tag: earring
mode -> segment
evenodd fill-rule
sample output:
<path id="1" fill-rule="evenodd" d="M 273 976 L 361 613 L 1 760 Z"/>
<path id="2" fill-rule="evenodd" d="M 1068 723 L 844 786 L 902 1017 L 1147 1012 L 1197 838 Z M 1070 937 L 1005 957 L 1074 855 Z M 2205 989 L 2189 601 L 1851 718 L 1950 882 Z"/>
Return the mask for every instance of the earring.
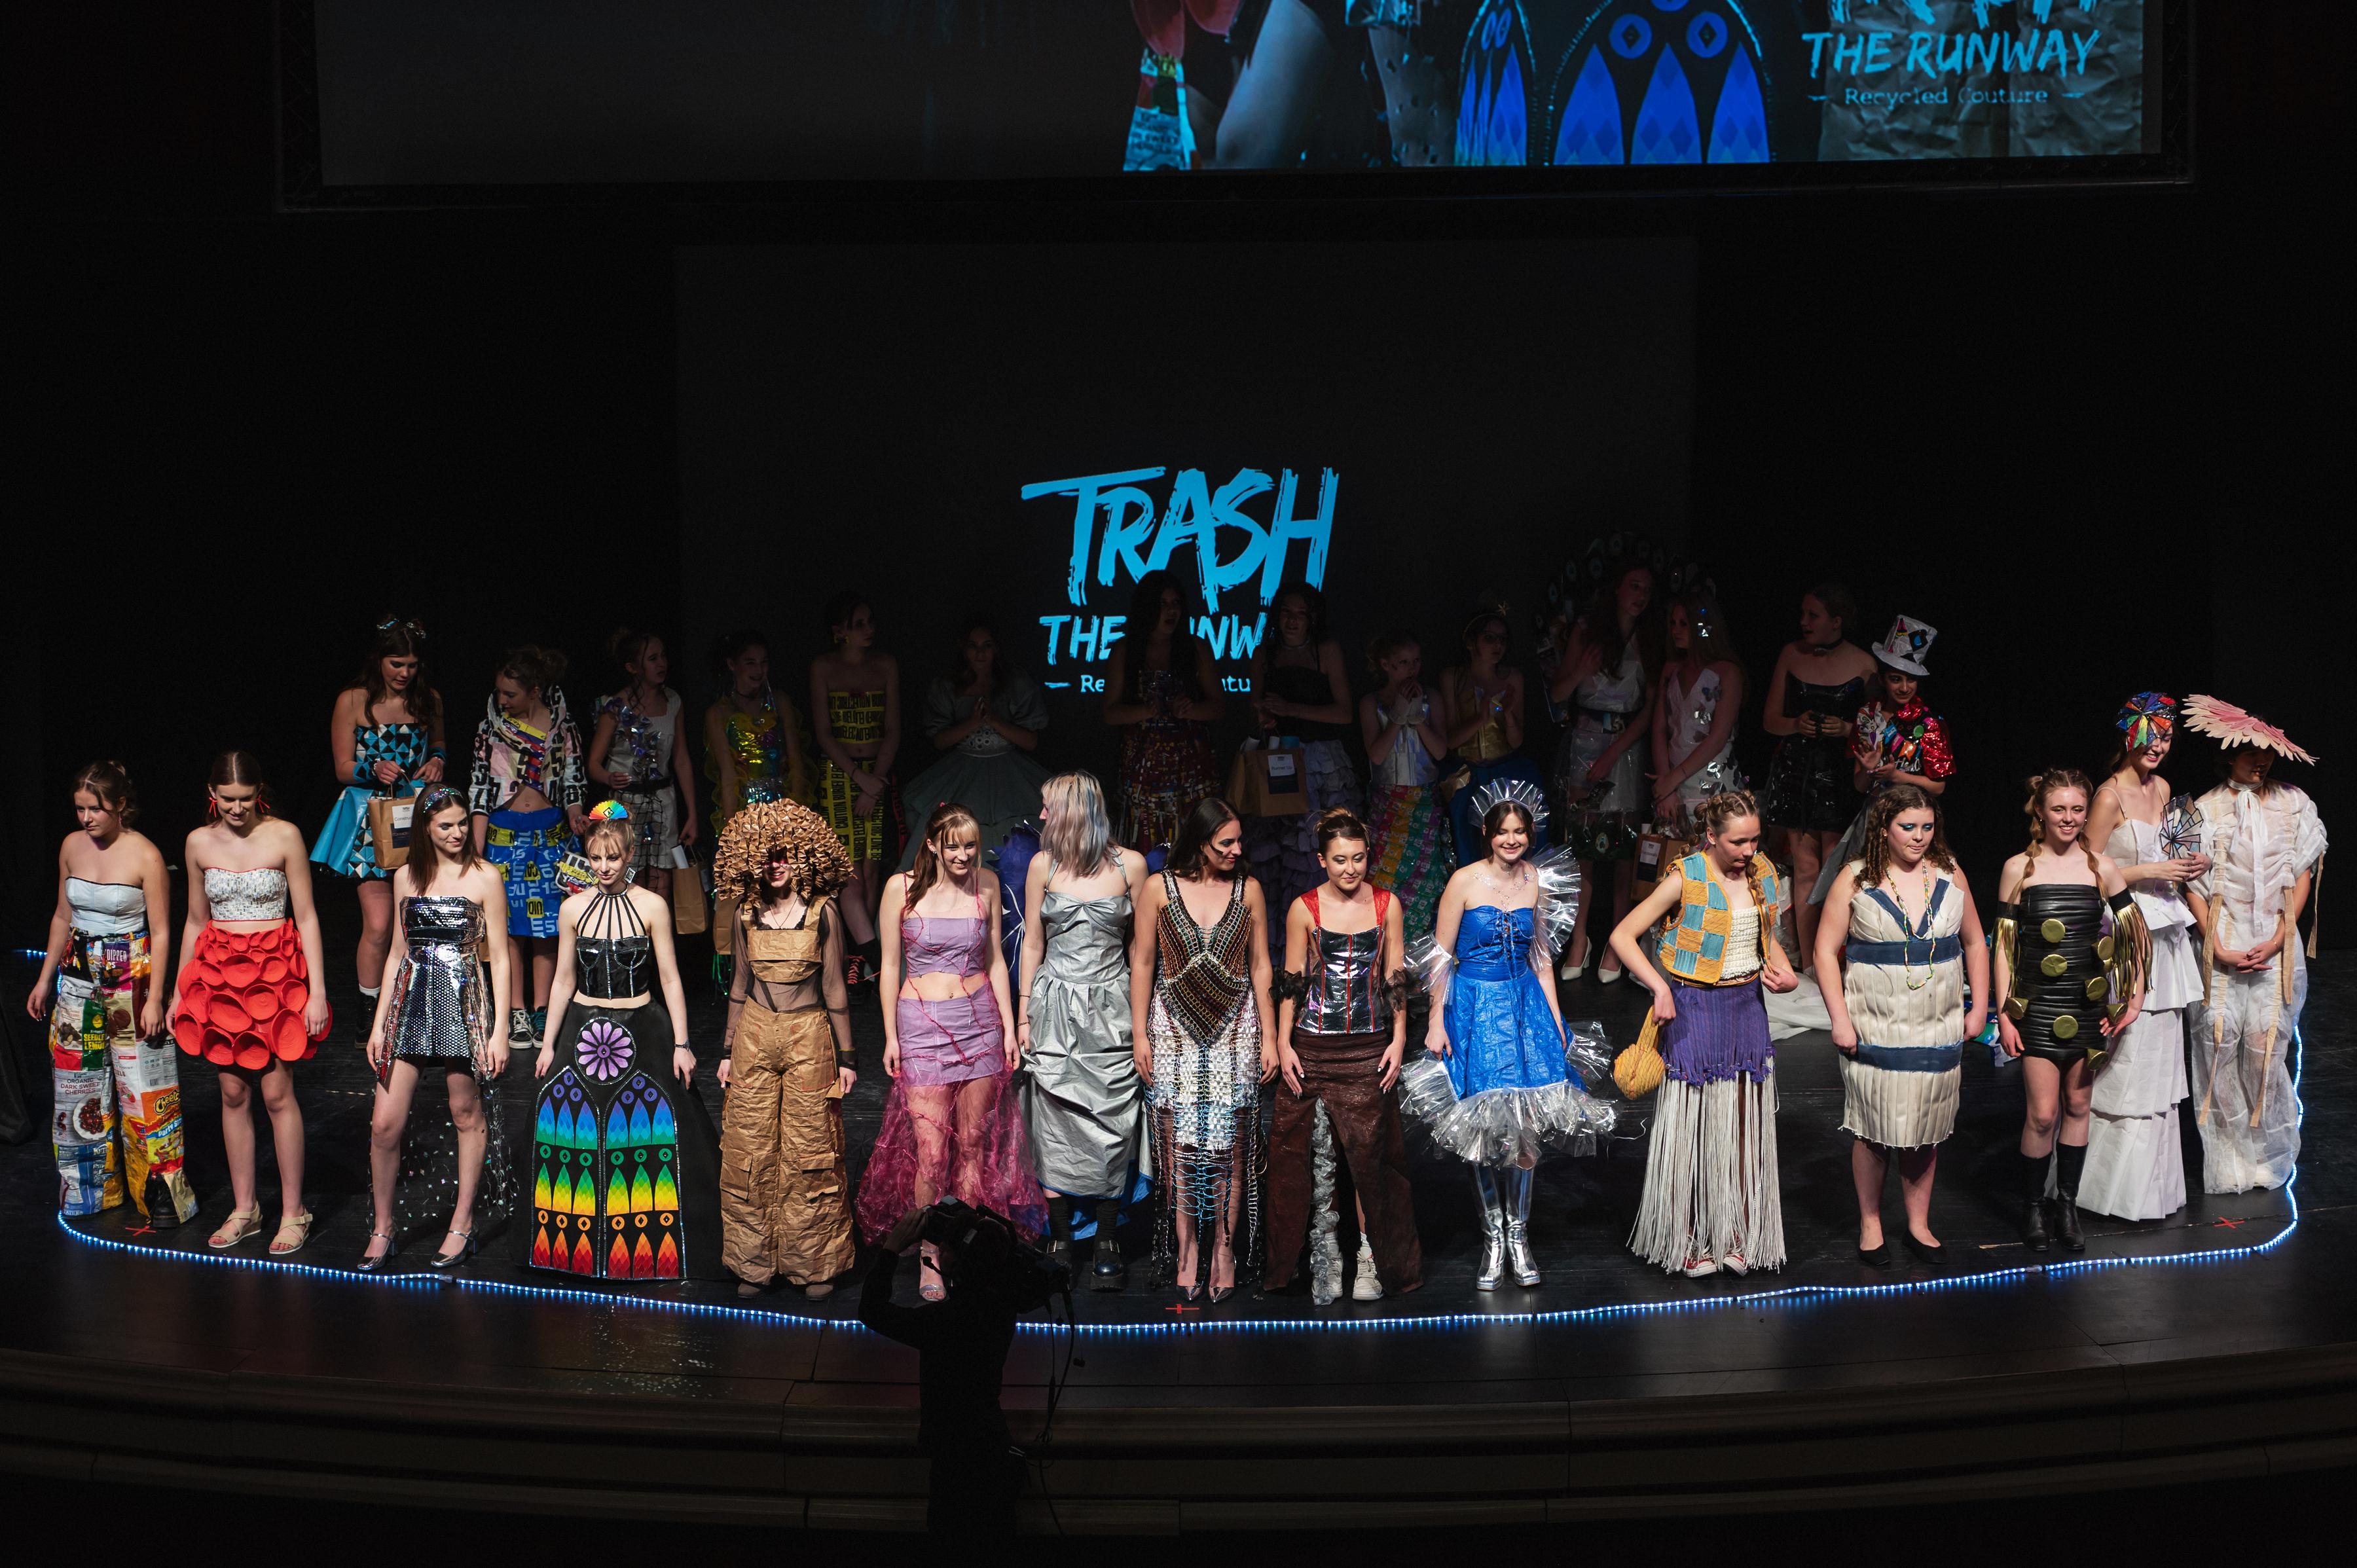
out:
<path id="1" fill-rule="evenodd" d="M 208 822 L 218 822 L 220 816 L 219 800 L 208 793 L 207 817 Z"/>

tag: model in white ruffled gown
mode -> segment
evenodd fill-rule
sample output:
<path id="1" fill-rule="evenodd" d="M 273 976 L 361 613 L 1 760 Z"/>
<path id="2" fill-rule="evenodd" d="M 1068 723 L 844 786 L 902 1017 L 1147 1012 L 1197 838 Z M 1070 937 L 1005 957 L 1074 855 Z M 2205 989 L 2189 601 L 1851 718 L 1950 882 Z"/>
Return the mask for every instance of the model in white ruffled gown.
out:
<path id="1" fill-rule="evenodd" d="M 2291 1080 L 2290 1056 L 2309 980 L 2296 927 L 2328 840 L 2314 803 L 2301 789 L 2267 779 L 2272 756 L 2249 746 L 2234 753 L 2231 779 L 2201 798 L 2203 847 L 2213 865 L 2190 888 L 2193 911 L 2208 936 L 2209 952 L 2193 1021 L 2191 1087 L 2204 1144 L 2203 1188 L 2215 1194 L 2281 1187 L 2292 1175 L 2300 1146 L 2300 1110 Z"/>
<path id="2" fill-rule="evenodd" d="M 2098 1067 L 2092 1091 L 2088 1152 L 2078 1196 L 2081 1208 L 2127 1219 L 2162 1219 L 2183 1207 L 2186 1194 L 2178 1112 L 2189 1091 L 2184 1051 L 2186 1012 L 2201 995 L 2194 918 L 2177 881 L 2134 875 L 2158 867 L 2190 869 L 2192 864 L 2166 854 L 2158 825 L 2121 816 L 2104 842 L 2104 852 L 2121 867 L 2151 934 L 2152 954 L 2144 1006 L 2133 1023 L 2114 1038 Z M 2108 783 L 2098 797 L 2113 792 Z"/>

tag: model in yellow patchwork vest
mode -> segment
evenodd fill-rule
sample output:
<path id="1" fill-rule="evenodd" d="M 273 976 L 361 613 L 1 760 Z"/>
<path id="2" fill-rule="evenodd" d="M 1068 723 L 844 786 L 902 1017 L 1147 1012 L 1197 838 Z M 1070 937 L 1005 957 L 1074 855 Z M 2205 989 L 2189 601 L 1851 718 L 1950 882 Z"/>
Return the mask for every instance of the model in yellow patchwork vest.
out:
<path id="1" fill-rule="evenodd" d="M 1664 879 L 1614 930 L 1611 943 L 1630 973 L 1654 995 L 1648 1034 L 1659 1033 L 1661 1067 L 1642 1197 L 1630 1245 L 1652 1264 L 1693 1277 L 1781 1267 L 1785 1259 L 1776 1149 L 1774 1058 L 1761 989 L 1791 992 L 1799 983 L 1776 938 L 1783 886 L 1758 848 L 1761 830 L 1758 805 L 1747 792 L 1727 791 L 1706 800 L 1696 813 L 1705 848 L 1679 863 L 1679 877 Z"/>
<path id="2" fill-rule="evenodd" d="M 1699 985 L 1718 985 L 1728 969 L 1728 941 L 1738 921 L 1722 881 L 1712 873 L 1706 853 L 1697 852 L 1678 862 L 1682 883 L 1678 919 L 1663 924 L 1655 956 L 1657 964 L 1673 978 Z M 1770 911 L 1782 908 L 1782 894 L 1773 865 L 1765 855 L 1753 855 L 1749 869 L 1760 887 L 1760 905 Z M 1747 929 L 1764 944 L 1773 940 L 1773 919 L 1747 922 Z M 1747 975 L 1758 970 L 1758 953 L 1735 954 L 1737 972 Z"/>

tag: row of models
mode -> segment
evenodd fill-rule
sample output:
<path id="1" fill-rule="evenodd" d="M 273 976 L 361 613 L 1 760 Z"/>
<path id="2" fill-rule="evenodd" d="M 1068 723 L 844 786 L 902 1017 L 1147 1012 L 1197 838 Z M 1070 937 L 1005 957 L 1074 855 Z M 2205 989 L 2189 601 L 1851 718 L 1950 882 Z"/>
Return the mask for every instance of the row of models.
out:
<path id="1" fill-rule="evenodd" d="M 1354 812 L 1329 809 L 1316 830 L 1322 882 L 1288 906 L 1281 973 L 1267 962 L 1265 900 L 1243 867 L 1243 824 L 1216 799 L 1189 811 L 1157 876 L 1115 839 L 1094 779 L 1071 773 L 1043 791 L 1041 849 L 1025 873 L 1019 984 L 1009 984 L 996 875 L 982 866 L 980 822 L 955 802 L 932 812 L 917 867 L 882 889 L 888 1096 L 883 1131 L 854 1205 L 839 1108 L 856 1076 L 835 899 L 853 865 L 824 820 L 789 800 L 744 807 L 729 823 L 717 865 L 737 948 L 716 1134 L 690 1087 L 695 1062 L 664 903 L 632 881 L 638 828 L 618 801 L 584 818 L 588 884 L 555 908 L 557 1027 L 539 1048 L 520 1253 L 538 1267 L 632 1281 L 704 1273 L 821 1289 L 851 1265 L 855 1215 L 873 1233 L 942 1195 L 995 1207 L 1067 1257 L 1092 1218 L 1097 1283 L 1123 1283 L 1110 1222 L 1144 1180 L 1157 1192 L 1157 1274 L 1221 1298 L 1251 1269 L 1284 1283 L 1308 1247 L 1312 1294 L 1330 1300 L 1355 1250 L 1354 1295 L 1413 1289 L 1421 1277 L 1399 1125 L 1403 1108 L 1472 1168 L 1486 1244 L 1480 1283 L 1538 1283 L 1529 1236 L 1532 1177 L 1544 1148 L 1591 1149 L 1614 1112 L 1589 1094 L 1550 976 L 1576 891 L 1564 856 L 1534 854 L 1545 808 L 1513 780 L 1475 793 L 1485 854 L 1449 877 L 1429 952 L 1412 964 L 1400 900 L 1369 875 L 1373 836 Z M 2306 976 L 2292 934 L 2325 841 L 2312 804 L 2267 776 L 2276 755 L 2306 757 L 2265 724 L 2205 697 L 2186 704 L 2187 721 L 2225 741 L 2233 776 L 2191 810 L 2154 822 L 2179 705 L 2145 693 L 2122 712 L 2122 769 L 2099 790 L 2066 769 L 2032 781 L 2030 847 L 2002 874 L 1993 980 L 1975 906 L 1921 790 L 1898 783 L 1876 796 L 1860 854 L 1834 881 L 1815 966 L 1841 1053 L 1867 1262 L 1887 1260 L 1878 1211 L 1886 1162 L 1900 1163 L 1910 1248 L 1936 1262 L 1927 1213 L 1936 1148 L 1954 1126 L 1962 1047 L 1994 1004 L 2006 1050 L 2025 1059 L 2024 1239 L 2079 1247 L 2076 1208 L 2176 1204 L 2177 1016 L 2190 1013 L 2210 1187 L 2227 1191 L 2287 1180 L 2298 1140 L 2288 1060 Z M 220 1070 L 235 1208 L 213 1241 L 229 1247 L 261 1228 L 249 1098 L 269 1108 L 285 1188 L 274 1251 L 303 1245 L 302 1136 L 290 1073 L 328 1030 L 306 857 L 242 752 L 210 770 L 211 821 L 189 838 L 190 917 L 170 1002 L 147 984 L 169 951 L 153 934 L 169 889 L 122 769 L 98 763 L 79 776 L 43 991 L 54 978 L 60 1185 L 70 1212 L 130 1198 L 155 1219 L 190 1216 L 168 1036 Z M 1760 994 L 1799 983 L 1773 933 L 1786 893 L 1759 846 L 1759 806 L 1733 790 L 1702 803 L 1703 843 L 1614 931 L 1614 950 L 1654 993 L 1649 1041 L 1663 1083 L 1634 1248 L 1691 1275 L 1781 1265 L 1772 1056 Z M 375 1219 L 361 1266 L 382 1267 L 404 1236 L 448 1216 L 437 1264 L 464 1263 L 479 1226 L 513 1204 L 497 1087 L 511 1037 L 510 946 L 491 939 L 486 911 L 512 906 L 471 803 L 442 785 L 420 797 L 368 1047 L 380 1086 L 371 1153 Z M 1406 1064 L 1404 974 L 1416 968 L 1434 995 L 1424 1058 Z M 450 1114 L 419 1136 L 407 1124 L 416 1085 L 440 1076 Z M 2142 857 L 2124 865 L 2088 836 L 2091 808 L 2116 843 Z"/>

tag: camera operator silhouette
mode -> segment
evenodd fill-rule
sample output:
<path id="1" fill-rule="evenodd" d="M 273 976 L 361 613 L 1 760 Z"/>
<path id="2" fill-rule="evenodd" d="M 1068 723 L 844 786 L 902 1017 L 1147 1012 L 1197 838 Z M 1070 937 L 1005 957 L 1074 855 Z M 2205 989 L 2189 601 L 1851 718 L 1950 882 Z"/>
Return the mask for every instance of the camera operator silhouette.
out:
<path id="1" fill-rule="evenodd" d="M 920 1402 L 920 1449 L 931 1463 L 927 1522 L 930 1532 L 1011 1539 L 1016 1530 L 1016 1502 L 1024 1484 L 1024 1455 L 1013 1443 L 999 1404 L 1002 1377 L 1018 1315 L 1044 1305 L 1053 1294 L 1070 1291 L 1070 1273 L 1021 1242 L 1007 1221 L 992 1211 L 950 1198 L 906 1212 L 883 1240 L 863 1284 L 857 1316 L 872 1330 L 919 1352 Z M 937 1251 L 944 1298 L 912 1307 L 890 1300 L 899 1256 L 921 1241 Z"/>

